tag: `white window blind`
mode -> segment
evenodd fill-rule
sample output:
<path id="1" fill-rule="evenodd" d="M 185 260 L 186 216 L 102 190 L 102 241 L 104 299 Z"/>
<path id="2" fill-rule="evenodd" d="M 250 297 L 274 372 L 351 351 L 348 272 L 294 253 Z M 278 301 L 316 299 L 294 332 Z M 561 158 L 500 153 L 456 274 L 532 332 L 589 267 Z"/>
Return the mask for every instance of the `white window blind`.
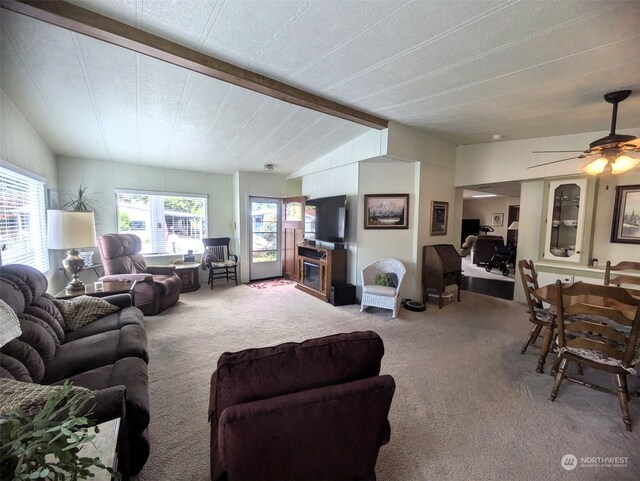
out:
<path id="1" fill-rule="evenodd" d="M 44 192 L 44 183 L 0 166 L 0 244 L 2 264 L 25 264 L 44 272 L 49 271 L 49 262 L 46 237 L 46 214 Z"/>
<path id="2" fill-rule="evenodd" d="M 203 252 L 202 238 L 206 237 L 207 217 L 207 196 L 196 194 L 164 193 L 153 193 L 144 191 L 126 190 L 116 190 L 118 225 L 118 232 L 134 234 L 141 238 L 142 244 L 142 253 L 149 254 L 169 253 L 184 254 L 189 250 L 196 252 Z"/>

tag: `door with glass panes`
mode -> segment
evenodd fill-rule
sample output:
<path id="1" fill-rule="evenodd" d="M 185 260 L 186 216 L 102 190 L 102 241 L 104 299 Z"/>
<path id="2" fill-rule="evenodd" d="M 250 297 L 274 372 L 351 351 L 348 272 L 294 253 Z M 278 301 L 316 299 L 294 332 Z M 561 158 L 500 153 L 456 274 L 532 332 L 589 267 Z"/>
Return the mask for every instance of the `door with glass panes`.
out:
<path id="1" fill-rule="evenodd" d="M 280 217 L 281 207 L 281 199 L 256 197 L 250 197 L 250 217 L 249 221 L 250 239 L 250 280 L 256 280 L 282 276 L 282 263 L 280 249 L 280 239 L 281 221 Z"/>

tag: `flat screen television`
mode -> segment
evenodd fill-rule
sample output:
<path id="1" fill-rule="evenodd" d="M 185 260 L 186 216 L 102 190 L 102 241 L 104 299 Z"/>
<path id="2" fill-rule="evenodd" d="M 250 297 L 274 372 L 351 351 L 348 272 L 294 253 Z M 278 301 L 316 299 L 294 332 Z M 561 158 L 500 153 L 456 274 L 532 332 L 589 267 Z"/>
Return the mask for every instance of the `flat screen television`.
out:
<path id="1" fill-rule="evenodd" d="M 343 244 L 345 240 L 347 209 L 347 202 L 346 195 L 337 196 L 313 199 L 307 200 L 305 204 L 305 239 L 337 244 Z"/>

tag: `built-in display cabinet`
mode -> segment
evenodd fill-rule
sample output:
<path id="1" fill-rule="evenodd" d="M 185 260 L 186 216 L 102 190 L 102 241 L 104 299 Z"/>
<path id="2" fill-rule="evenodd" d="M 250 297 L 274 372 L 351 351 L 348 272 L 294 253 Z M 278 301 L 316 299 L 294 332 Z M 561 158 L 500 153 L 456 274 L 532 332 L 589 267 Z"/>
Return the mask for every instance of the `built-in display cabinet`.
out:
<path id="1" fill-rule="evenodd" d="M 588 179 L 583 178 L 549 181 L 545 236 L 542 255 L 544 260 L 551 261 L 586 264 L 589 254 L 590 242 L 585 239 L 585 234 L 591 231 L 591 220 L 587 226 L 586 217 L 587 212 L 592 210 L 594 199 L 593 193 L 589 191 Z"/>

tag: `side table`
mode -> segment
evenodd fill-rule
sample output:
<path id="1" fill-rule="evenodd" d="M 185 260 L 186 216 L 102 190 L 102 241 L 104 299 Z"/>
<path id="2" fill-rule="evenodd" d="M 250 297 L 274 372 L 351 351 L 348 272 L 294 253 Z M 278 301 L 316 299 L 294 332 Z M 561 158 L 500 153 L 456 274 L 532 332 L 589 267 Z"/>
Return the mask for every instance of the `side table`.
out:
<path id="1" fill-rule="evenodd" d="M 70 299 L 78 296 L 85 295 L 95 297 L 104 297 L 117 294 L 130 294 L 132 298 L 132 305 L 134 305 L 134 292 L 133 292 L 136 282 L 112 281 L 104 281 L 102 290 L 96 290 L 93 283 L 89 284 L 85 284 L 84 290 L 72 291 L 63 290 L 53 296 L 59 299 Z"/>
<path id="2" fill-rule="evenodd" d="M 182 287 L 180 292 L 188 292 L 198 290 L 200 287 L 199 273 L 200 263 L 185 263 L 181 264 L 175 265 L 175 271 L 182 281 Z"/>

